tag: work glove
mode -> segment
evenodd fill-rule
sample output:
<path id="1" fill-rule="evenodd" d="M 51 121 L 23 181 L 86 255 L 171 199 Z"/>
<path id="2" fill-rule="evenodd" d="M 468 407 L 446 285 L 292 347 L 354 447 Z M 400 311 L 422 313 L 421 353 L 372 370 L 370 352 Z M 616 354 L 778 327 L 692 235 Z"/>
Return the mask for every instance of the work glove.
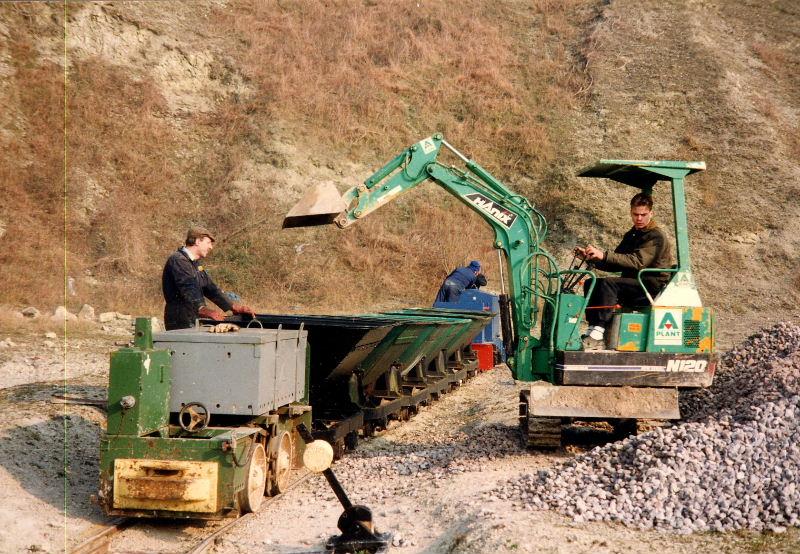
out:
<path id="1" fill-rule="evenodd" d="M 198 310 L 198 317 L 204 318 L 211 319 L 215 321 L 224 321 L 225 315 L 223 312 L 209 308 L 210 307 L 203 305 Z"/>
<path id="2" fill-rule="evenodd" d="M 215 333 L 219 333 L 238 332 L 239 328 L 238 326 L 230 323 L 220 323 L 215 325 L 208 328 L 208 332 Z"/>
<path id="3" fill-rule="evenodd" d="M 237 303 L 232 303 L 232 312 L 235 314 L 245 315 L 250 315 L 251 317 L 255 317 L 255 313 L 253 309 L 246 305 Z"/>

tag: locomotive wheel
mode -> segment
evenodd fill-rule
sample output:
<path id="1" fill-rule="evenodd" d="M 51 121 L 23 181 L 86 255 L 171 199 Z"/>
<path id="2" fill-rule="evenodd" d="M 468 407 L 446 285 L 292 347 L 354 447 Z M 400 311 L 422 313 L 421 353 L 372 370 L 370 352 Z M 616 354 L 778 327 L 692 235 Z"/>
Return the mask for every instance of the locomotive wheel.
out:
<path id="1" fill-rule="evenodd" d="M 293 447 L 291 435 L 285 431 L 272 438 L 269 442 L 270 461 L 269 464 L 270 475 L 269 490 L 270 495 L 275 495 L 285 492 L 288 488 L 293 456 Z"/>
<path id="2" fill-rule="evenodd" d="M 267 470 L 266 457 L 264 446 L 257 442 L 247 464 L 243 489 L 237 493 L 237 497 L 240 511 L 242 514 L 256 511 L 261 505 L 265 492 Z"/>

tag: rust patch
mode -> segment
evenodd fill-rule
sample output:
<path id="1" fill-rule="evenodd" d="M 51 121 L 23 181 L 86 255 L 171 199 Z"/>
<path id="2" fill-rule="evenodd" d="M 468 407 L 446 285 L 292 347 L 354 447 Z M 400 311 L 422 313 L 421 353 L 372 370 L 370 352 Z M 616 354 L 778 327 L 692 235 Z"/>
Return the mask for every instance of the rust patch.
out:
<path id="1" fill-rule="evenodd" d="M 218 512 L 217 501 L 218 464 L 214 462 L 163 460 L 115 459 L 113 508 L 200 512 Z"/>

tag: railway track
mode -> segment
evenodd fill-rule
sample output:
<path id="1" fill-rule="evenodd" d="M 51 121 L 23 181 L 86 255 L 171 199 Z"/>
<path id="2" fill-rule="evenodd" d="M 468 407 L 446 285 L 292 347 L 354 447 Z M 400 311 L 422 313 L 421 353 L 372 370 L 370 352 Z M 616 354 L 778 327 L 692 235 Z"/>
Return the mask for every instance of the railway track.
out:
<path id="1" fill-rule="evenodd" d="M 238 518 L 231 520 L 215 531 L 198 544 L 186 551 L 186 554 L 204 554 L 214 544 L 215 540 L 231 530 L 240 524 L 250 520 L 256 516 L 258 512 L 252 512 Z M 259 509 L 259 512 L 264 510 L 268 506 L 276 502 L 288 492 L 306 481 L 315 474 L 307 470 L 302 470 L 302 474 L 294 481 L 289 485 L 288 490 L 280 495 L 266 498 Z"/>
<path id="2" fill-rule="evenodd" d="M 146 523 L 150 520 L 139 520 L 135 518 L 117 518 L 99 528 L 80 543 L 68 551 L 68 554 L 105 554 L 109 552 L 112 537 L 127 529 L 141 523 Z M 248 521 L 277 501 L 290 491 L 315 475 L 307 470 L 301 470 L 301 474 L 289 485 L 288 490 L 280 495 L 265 498 L 258 512 L 249 513 L 229 521 L 224 524 L 191 548 L 185 551 L 185 554 L 203 554 L 208 552 L 218 538 L 224 535 L 239 525 Z"/>

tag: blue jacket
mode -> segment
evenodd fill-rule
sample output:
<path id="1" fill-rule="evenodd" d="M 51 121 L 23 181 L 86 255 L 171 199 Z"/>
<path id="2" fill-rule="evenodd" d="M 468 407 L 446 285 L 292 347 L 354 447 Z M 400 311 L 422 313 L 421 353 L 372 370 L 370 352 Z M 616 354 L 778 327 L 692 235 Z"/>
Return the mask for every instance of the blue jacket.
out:
<path id="1" fill-rule="evenodd" d="M 472 287 L 475 283 L 477 278 L 477 274 L 467 267 L 459 267 L 452 272 L 446 279 L 446 281 L 451 281 L 458 284 L 460 288 L 464 289 Z"/>

